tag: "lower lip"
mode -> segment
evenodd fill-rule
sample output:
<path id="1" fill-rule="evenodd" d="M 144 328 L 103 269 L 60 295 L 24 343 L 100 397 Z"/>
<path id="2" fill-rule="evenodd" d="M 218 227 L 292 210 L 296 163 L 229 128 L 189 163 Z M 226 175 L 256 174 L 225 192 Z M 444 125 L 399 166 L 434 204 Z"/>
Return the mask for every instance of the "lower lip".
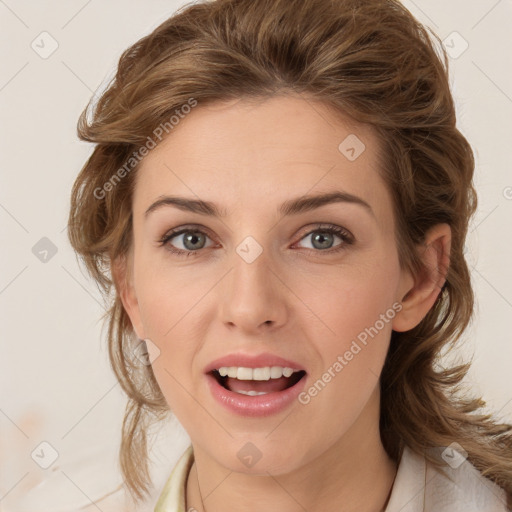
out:
<path id="1" fill-rule="evenodd" d="M 220 385 L 213 375 L 207 374 L 206 376 L 213 396 L 220 404 L 232 412 L 243 416 L 258 417 L 264 417 L 279 413 L 287 408 L 298 396 L 305 386 L 305 383 L 307 375 L 305 375 L 293 386 L 282 391 L 269 393 L 262 395 L 251 396 L 237 393 L 229 390 Z"/>

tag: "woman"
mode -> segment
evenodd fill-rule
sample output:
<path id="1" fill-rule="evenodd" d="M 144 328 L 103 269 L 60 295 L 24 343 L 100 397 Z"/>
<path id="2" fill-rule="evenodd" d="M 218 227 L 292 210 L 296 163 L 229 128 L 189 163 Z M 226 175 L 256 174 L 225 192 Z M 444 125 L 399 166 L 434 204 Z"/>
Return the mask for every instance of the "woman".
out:
<path id="1" fill-rule="evenodd" d="M 478 204 L 472 181 L 474 162 L 470 146 L 457 128 L 445 53 L 443 66 L 429 33 L 395 0 L 219 0 L 188 5 L 122 54 L 115 78 L 101 97 L 89 121 L 85 110 L 79 121 L 80 138 L 97 144 L 73 187 L 69 225 L 70 241 L 106 294 L 112 293 L 108 335 L 111 364 L 129 399 L 119 459 L 126 483 L 136 500 L 148 491 L 147 434 L 149 427 L 172 411 L 190 435 L 191 444 L 173 470 L 157 504 L 156 511 L 280 510 L 411 511 L 506 511 L 512 500 L 512 428 L 476 412 L 485 402 L 456 395 L 469 364 L 443 370 L 437 363 L 442 349 L 457 342 L 473 313 L 473 294 L 463 250 L 468 224 Z"/>

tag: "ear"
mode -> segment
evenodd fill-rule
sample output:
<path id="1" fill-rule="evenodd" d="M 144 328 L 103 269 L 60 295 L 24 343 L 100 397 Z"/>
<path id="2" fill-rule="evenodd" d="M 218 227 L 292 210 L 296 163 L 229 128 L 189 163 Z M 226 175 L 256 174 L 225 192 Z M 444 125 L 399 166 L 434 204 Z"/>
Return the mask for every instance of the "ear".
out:
<path id="1" fill-rule="evenodd" d="M 400 298 L 403 309 L 399 311 L 393 320 L 392 329 L 400 332 L 407 331 L 417 326 L 426 315 L 434 304 L 445 282 L 450 262 L 451 238 L 451 230 L 449 224 L 443 223 L 432 227 L 426 234 L 424 243 L 416 247 L 424 265 L 424 271 L 412 279 L 410 273 L 403 274 L 402 282 L 404 287 L 400 290 Z"/>
<path id="2" fill-rule="evenodd" d="M 124 308 L 130 319 L 134 332 L 139 339 L 146 339 L 143 324 L 141 318 L 140 310 L 133 279 L 133 259 L 131 249 L 128 254 L 120 257 L 112 263 L 112 275 L 116 289 Z"/>

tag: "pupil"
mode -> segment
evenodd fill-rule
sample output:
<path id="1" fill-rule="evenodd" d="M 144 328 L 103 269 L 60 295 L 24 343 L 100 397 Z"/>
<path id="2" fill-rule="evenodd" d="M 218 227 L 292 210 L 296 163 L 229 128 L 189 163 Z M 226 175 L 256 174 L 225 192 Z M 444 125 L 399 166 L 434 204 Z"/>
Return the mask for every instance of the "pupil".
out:
<path id="1" fill-rule="evenodd" d="M 197 240 L 201 238 L 199 237 L 202 236 L 198 233 L 193 233 L 185 236 L 185 247 L 190 242 L 193 244 L 197 243 Z M 193 246 L 187 248 L 193 249 L 197 248 L 196 246 L 192 245 Z"/>
<path id="2" fill-rule="evenodd" d="M 327 233 L 327 237 L 325 234 L 322 234 L 314 236 L 313 241 L 314 239 L 314 243 L 319 240 L 320 242 L 320 247 L 317 247 L 321 249 L 329 248 L 330 242 L 332 242 L 332 235 Z M 327 239 L 327 245 L 325 242 Z"/>

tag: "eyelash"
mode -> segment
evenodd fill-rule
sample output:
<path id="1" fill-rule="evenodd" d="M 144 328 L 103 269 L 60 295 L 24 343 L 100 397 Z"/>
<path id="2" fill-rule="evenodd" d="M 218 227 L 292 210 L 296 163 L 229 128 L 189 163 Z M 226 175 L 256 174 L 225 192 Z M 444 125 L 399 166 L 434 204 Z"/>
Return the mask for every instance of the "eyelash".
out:
<path id="1" fill-rule="evenodd" d="M 354 239 L 348 231 L 338 226 L 331 224 L 318 224 L 316 227 L 304 235 L 299 241 L 316 232 L 328 233 L 336 235 L 344 241 L 334 248 L 323 250 L 307 249 L 317 253 L 325 253 L 332 254 L 345 250 L 347 245 L 351 245 L 354 243 Z M 167 242 L 181 234 L 192 232 L 207 235 L 204 231 L 193 226 L 187 226 L 183 227 L 177 228 L 168 232 L 160 239 L 158 241 L 159 246 L 166 246 L 166 250 L 181 257 L 197 256 L 201 252 L 201 248 L 195 251 L 186 251 L 179 249 L 177 249 Z"/>

